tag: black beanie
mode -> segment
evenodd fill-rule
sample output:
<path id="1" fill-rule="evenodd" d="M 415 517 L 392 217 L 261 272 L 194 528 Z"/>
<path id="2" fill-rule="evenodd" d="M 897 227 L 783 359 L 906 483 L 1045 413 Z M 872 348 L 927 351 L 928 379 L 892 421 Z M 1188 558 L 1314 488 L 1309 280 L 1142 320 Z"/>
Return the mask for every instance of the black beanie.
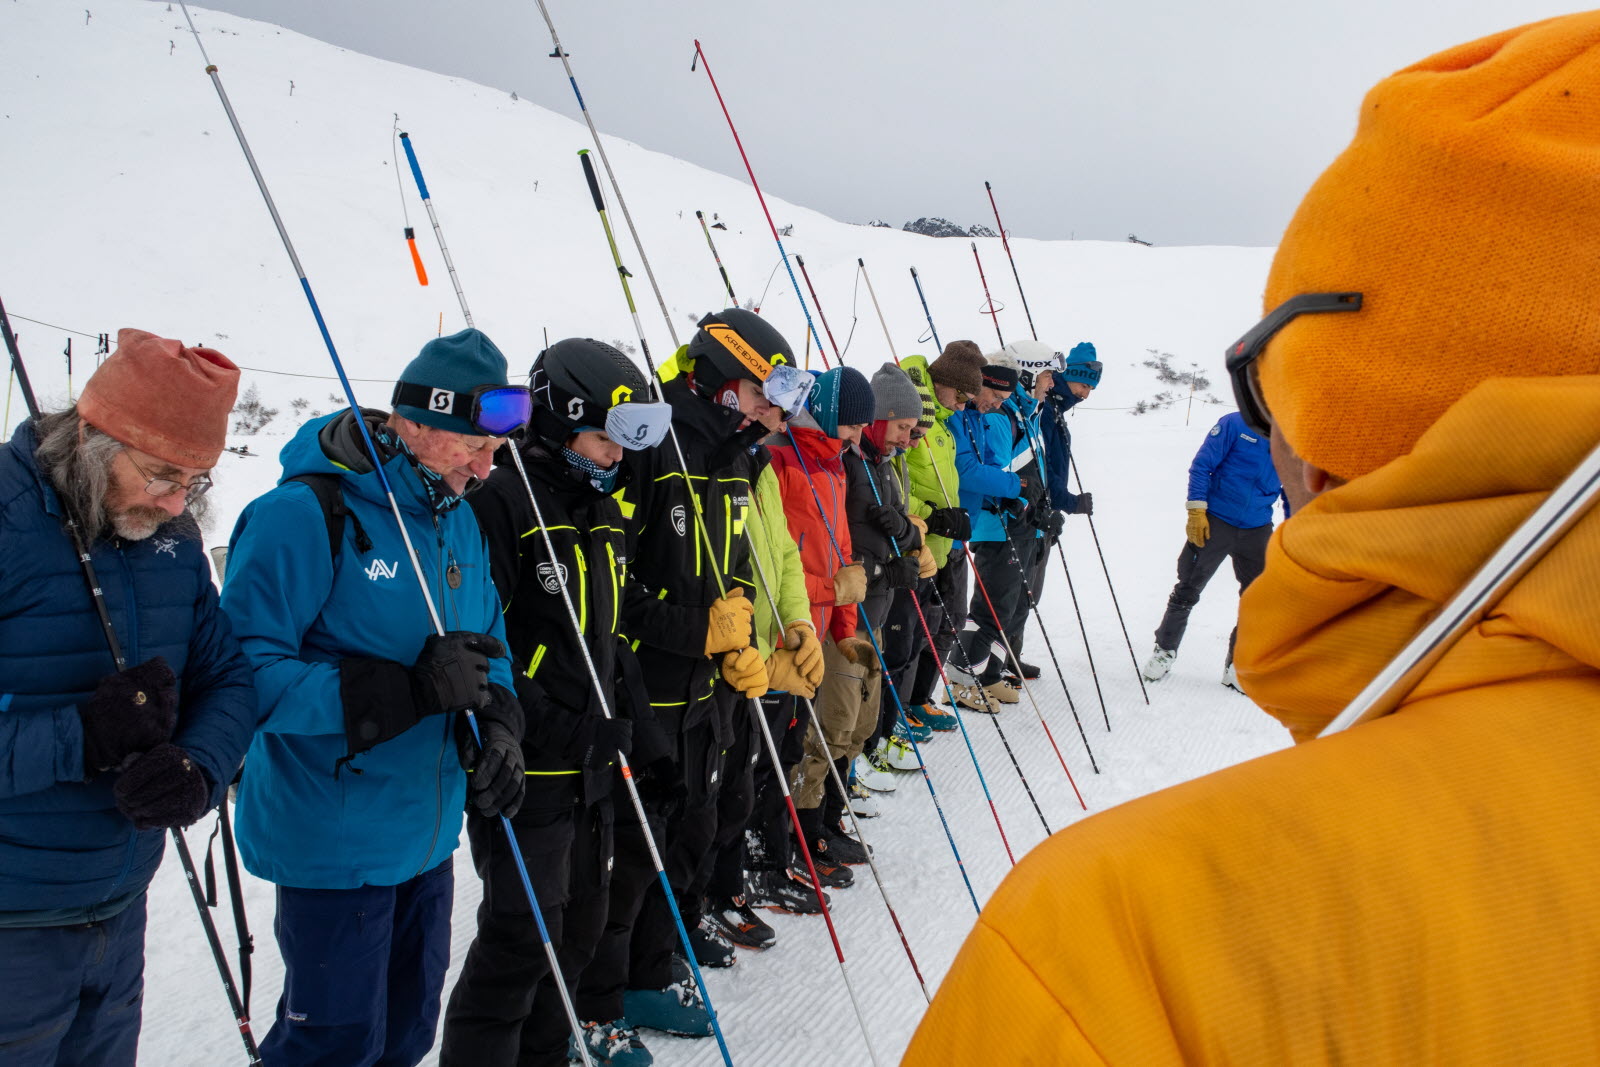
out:
<path id="1" fill-rule="evenodd" d="M 1018 372 L 1016 368 L 999 364 L 992 363 L 983 367 L 982 376 L 982 384 L 988 388 L 1009 392 L 1014 388 L 1018 380 Z"/>
<path id="2" fill-rule="evenodd" d="M 837 421 L 838 425 L 864 425 L 874 422 L 875 398 L 871 385 L 864 375 L 850 367 L 841 367 Z"/>

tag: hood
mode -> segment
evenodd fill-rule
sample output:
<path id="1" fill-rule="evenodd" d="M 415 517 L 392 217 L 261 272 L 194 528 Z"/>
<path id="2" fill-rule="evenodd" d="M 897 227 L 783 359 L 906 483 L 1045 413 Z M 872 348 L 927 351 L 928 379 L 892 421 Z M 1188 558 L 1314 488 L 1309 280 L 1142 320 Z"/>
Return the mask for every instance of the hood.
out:
<path id="1" fill-rule="evenodd" d="M 334 474 L 343 477 L 346 489 L 370 500 L 386 503 L 387 499 L 351 410 L 347 408 L 305 422 L 279 453 L 282 470 L 279 484 L 303 474 Z M 421 481 L 402 454 L 385 459 L 384 468 L 399 503 L 409 509 L 431 510 Z M 389 418 L 386 411 L 362 408 L 362 415 L 369 433 L 373 433 Z"/>
<path id="2" fill-rule="evenodd" d="M 1315 738 L 1595 446 L 1600 426 L 1600 376 L 1486 380 L 1456 402 L 1418 441 L 1412 452 L 1317 498 L 1274 532 L 1264 572 L 1242 596 L 1236 662 L 1239 681 L 1254 701 L 1289 728 L 1298 742 Z M 1580 520 L 1480 623 L 1447 652 L 1398 709 L 1431 697 L 1541 675 L 1592 673 L 1600 668 L 1600 625 L 1593 592 L 1600 583 L 1600 513 L 1597 507 Z"/>
<path id="3" fill-rule="evenodd" d="M 809 426 L 791 423 L 788 434 L 793 440 L 794 445 L 801 450 L 810 461 L 819 461 L 837 464 L 846 446 L 841 440 L 829 436 L 813 425 Z M 786 443 L 780 439 L 780 443 Z"/>

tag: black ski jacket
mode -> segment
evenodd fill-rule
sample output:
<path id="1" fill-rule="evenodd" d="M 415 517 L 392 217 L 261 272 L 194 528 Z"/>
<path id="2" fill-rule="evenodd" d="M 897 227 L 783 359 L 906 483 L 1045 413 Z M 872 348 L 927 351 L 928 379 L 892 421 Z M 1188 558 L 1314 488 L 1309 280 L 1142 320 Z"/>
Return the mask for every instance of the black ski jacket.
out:
<path id="1" fill-rule="evenodd" d="M 718 678 L 718 659 L 704 655 L 709 606 L 720 594 L 706 543 L 696 527 L 696 498 L 700 503 L 713 557 L 729 588 L 742 585 L 748 598 L 756 595 L 744 528 L 757 467 L 754 449 L 766 431 L 758 422 L 741 431 L 742 414 L 695 395 L 683 378 L 665 382 L 661 393 L 673 410 L 672 422 L 688 469 L 688 484 L 671 436 L 652 449 L 626 453 L 628 483 L 619 495 L 628 532 L 630 579 L 622 614 L 624 631 L 633 639 L 652 705 L 665 728 L 694 726 L 709 711 L 703 706 Z"/>
<path id="2" fill-rule="evenodd" d="M 619 505 L 539 442 L 523 444 L 524 463 L 544 521 L 542 530 L 518 471 L 512 465 L 497 467 L 479 491 L 468 497 L 488 544 L 491 573 L 500 595 L 516 687 L 527 717 L 524 741 L 530 808 L 560 803 L 575 793 L 590 803 L 611 789 L 615 754 L 593 751 L 594 721 L 604 714 L 560 591 L 564 585 L 578 614 L 586 645 L 613 715 L 634 720 L 633 763 L 644 766 L 666 751 L 643 690 L 642 675 L 620 627 L 623 592 L 627 579 L 626 543 Z M 557 557 L 552 560 L 543 533 L 548 532 Z"/>

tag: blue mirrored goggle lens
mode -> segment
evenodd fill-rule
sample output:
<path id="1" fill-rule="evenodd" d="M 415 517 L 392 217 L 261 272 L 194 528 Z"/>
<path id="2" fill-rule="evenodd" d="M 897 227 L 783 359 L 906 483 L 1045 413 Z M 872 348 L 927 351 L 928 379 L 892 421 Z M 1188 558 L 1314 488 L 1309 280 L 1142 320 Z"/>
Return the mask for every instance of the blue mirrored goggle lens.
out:
<path id="1" fill-rule="evenodd" d="M 474 422 L 478 429 L 488 436 L 505 436 L 527 423 L 531 413 L 531 397 L 527 389 L 522 387 L 505 387 L 486 391 L 477 397 L 477 409 Z"/>

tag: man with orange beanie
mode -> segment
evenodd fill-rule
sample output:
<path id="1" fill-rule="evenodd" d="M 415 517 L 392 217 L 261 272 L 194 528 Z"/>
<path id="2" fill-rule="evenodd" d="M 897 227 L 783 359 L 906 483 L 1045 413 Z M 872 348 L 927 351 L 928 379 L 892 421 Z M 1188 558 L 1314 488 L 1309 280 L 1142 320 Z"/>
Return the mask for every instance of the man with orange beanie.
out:
<path id="1" fill-rule="evenodd" d="M 1446 51 L 1394 74 L 1368 93 L 1353 143 L 1312 188 L 1282 239 L 1265 291 L 1266 320 L 1227 351 L 1243 416 L 1269 439 L 1294 513 L 1272 536 L 1265 570 L 1243 597 L 1235 664 L 1245 693 L 1291 730 L 1297 746 L 1134 801 L 1060 832 L 1017 867 L 982 914 L 911 1045 L 906 1062 L 1503 1064 L 1592 1062 L 1597 1045 L 1600 846 L 1591 830 L 1600 814 L 1600 626 L 1594 608 L 1600 512 L 1590 511 L 1412 685 L 1392 713 L 1320 739 L 1318 735 L 1593 449 L 1600 422 L 1600 11 L 1535 23 Z"/>
<path id="2" fill-rule="evenodd" d="M 147 888 L 160 862 L 167 828 L 186 826 L 220 803 L 249 743 L 258 708 L 248 666 L 220 609 L 195 515 L 224 444 L 240 372 L 222 353 L 123 328 L 116 349 L 88 381 L 74 407 L 24 421 L 0 452 L 0 1062 L 134 1064 L 141 1016 Z M 103 624 L 65 524 L 70 519 L 83 532 L 109 621 Z M 114 659 L 104 625 L 113 631 L 126 665 Z"/>

